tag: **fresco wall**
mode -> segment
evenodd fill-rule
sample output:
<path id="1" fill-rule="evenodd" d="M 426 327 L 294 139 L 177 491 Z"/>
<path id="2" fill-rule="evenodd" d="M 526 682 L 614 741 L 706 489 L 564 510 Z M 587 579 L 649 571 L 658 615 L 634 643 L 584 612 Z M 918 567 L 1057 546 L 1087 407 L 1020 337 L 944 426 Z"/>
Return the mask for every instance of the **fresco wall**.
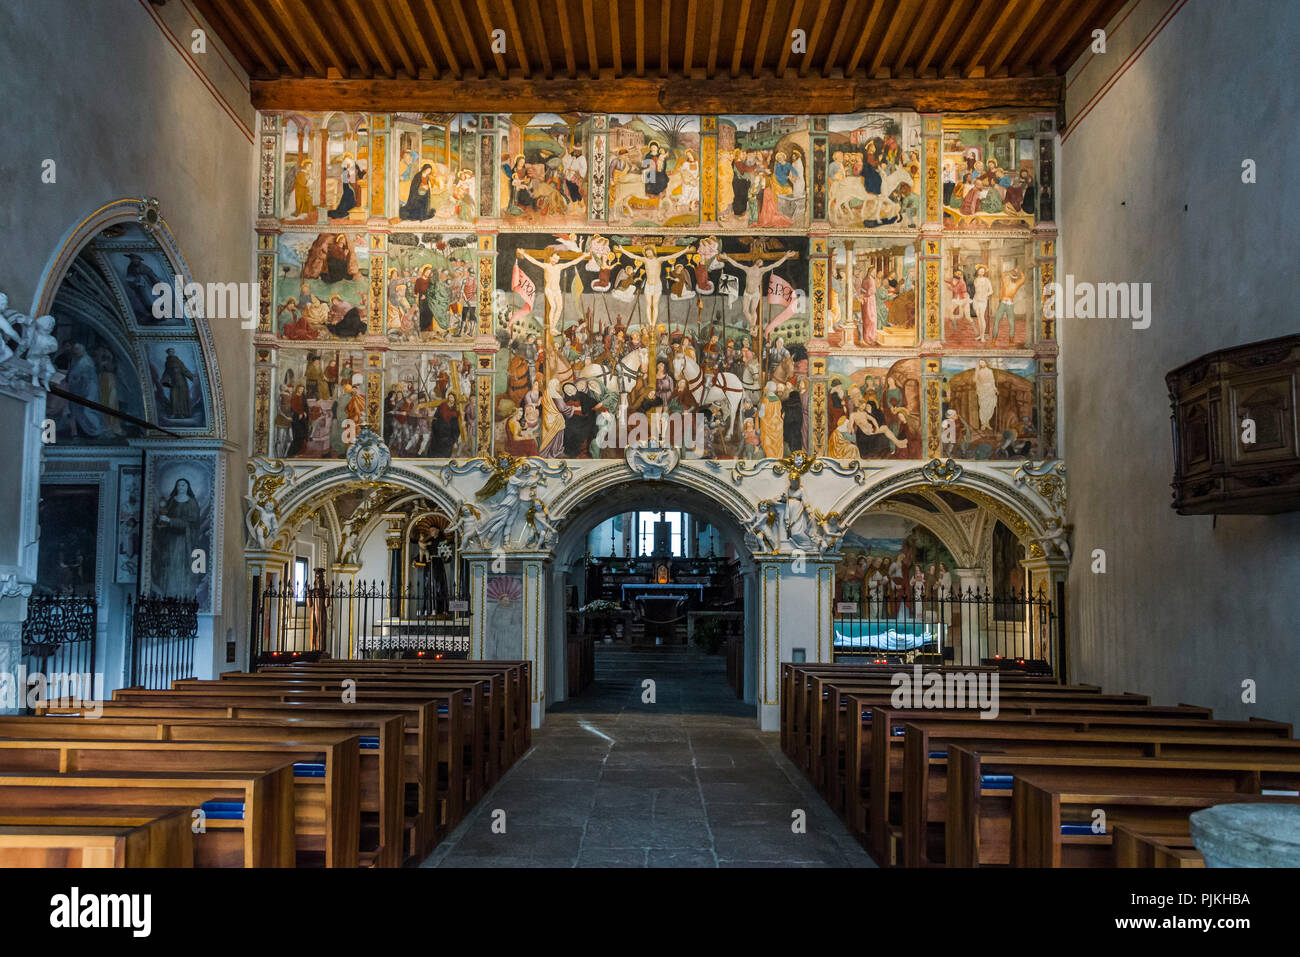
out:
<path id="1" fill-rule="evenodd" d="M 627 444 L 655 435 L 704 458 L 776 458 L 800 448 L 845 459 L 1037 459 L 1055 454 L 1055 329 L 1043 316 L 1042 291 L 1054 278 L 1053 119 L 1041 116 L 948 116 L 868 111 L 851 115 L 675 116 L 585 114 L 263 114 L 258 233 L 261 302 L 257 341 L 255 447 L 260 454 L 312 459 L 340 457 L 360 428 L 380 433 L 396 457 L 442 458 L 505 452 L 557 458 L 620 458 Z M 181 425 L 185 397 L 171 390 L 154 402 L 171 401 Z"/>

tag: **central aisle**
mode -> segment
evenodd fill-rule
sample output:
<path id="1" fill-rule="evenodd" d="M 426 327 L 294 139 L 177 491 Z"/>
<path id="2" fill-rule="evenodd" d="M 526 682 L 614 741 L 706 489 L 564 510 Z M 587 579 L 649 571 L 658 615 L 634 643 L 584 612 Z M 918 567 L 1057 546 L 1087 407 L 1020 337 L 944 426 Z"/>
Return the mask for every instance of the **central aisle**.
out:
<path id="1" fill-rule="evenodd" d="M 631 650 L 598 647 L 595 682 L 582 696 L 553 708 L 533 737 L 533 748 L 489 792 L 463 824 L 437 848 L 423 866 L 583 867 L 874 866 L 869 857 L 793 764 L 780 751 L 778 733 L 758 731 L 753 707 L 737 700 L 725 680 L 723 659 L 684 649 L 654 648 Z M 792 832 L 793 810 L 806 811 L 806 834 Z M 655 703 L 642 703 L 644 679 L 655 681 Z M 505 833 L 492 832 L 495 811 L 505 811 Z"/>

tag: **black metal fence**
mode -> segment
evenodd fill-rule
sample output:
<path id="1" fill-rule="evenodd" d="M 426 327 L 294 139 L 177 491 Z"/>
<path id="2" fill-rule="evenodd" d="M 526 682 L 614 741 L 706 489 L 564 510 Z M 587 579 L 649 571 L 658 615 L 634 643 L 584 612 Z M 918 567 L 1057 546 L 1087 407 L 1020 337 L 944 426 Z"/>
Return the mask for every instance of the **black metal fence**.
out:
<path id="1" fill-rule="evenodd" d="M 95 683 L 97 643 L 97 603 L 93 597 L 65 596 L 31 596 L 27 602 L 27 615 L 22 628 L 20 665 L 27 680 L 38 674 L 45 675 L 46 689 L 42 694 L 55 698 L 69 695 L 90 700 L 98 698 L 104 689 Z M 26 688 L 16 688 L 17 693 L 23 697 L 20 707 L 26 702 Z"/>
<path id="2" fill-rule="evenodd" d="M 1025 662 L 1033 669 L 1059 671 L 1061 660 L 1061 623 L 1046 590 L 998 592 L 977 589 L 959 590 L 919 585 L 908 588 L 868 587 L 859 601 L 837 601 L 834 619 L 835 660 L 865 657 L 891 662 L 929 661 L 968 665 L 989 664 L 1007 660 Z"/>
<path id="3" fill-rule="evenodd" d="M 471 620 L 467 601 L 419 589 L 392 589 L 385 581 L 320 583 L 296 590 L 292 584 L 276 585 L 261 591 L 260 581 L 255 583 L 250 664 L 266 663 L 279 654 L 326 655 L 333 658 L 395 658 L 434 654 L 450 657 L 467 657 L 469 650 Z"/>
<path id="4" fill-rule="evenodd" d="M 194 648 L 197 635 L 197 619 L 198 603 L 193 600 L 163 597 L 140 597 L 131 605 L 130 686 L 151 689 L 168 689 L 174 680 L 194 676 Z"/>

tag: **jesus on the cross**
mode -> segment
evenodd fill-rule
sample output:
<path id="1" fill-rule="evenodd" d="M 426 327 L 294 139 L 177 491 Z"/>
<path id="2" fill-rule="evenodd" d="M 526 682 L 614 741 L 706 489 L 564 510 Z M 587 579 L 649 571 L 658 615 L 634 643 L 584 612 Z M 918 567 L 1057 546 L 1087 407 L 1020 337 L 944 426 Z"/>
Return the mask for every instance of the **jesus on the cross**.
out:
<path id="1" fill-rule="evenodd" d="M 567 262 L 562 262 L 558 253 L 552 253 L 546 262 L 539 261 L 523 250 L 517 250 L 517 256 L 541 268 L 543 273 L 546 320 L 552 336 L 560 334 L 563 308 L 563 294 L 560 283 L 563 270 L 576 265 L 587 258 L 589 254 L 585 252 Z"/>
<path id="2" fill-rule="evenodd" d="M 639 256 L 620 245 L 616 247 L 618 251 L 644 266 L 646 275 L 643 291 L 643 300 L 645 304 L 645 315 L 642 320 L 652 328 L 656 328 L 659 322 L 658 311 L 663 289 L 661 278 L 662 266 L 693 250 L 695 246 L 688 246 L 671 255 L 658 255 L 655 247 L 651 245 L 644 246 L 643 255 Z"/>
<path id="3" fill-rule="evenodd" d="M 762 266 L 763 260 L 761 254 L 755 254 L 752 261 L 748 264 L 736 261 L 724 252 L 718 258 L 742 271 L 745 277 L 745 288 L 742 299 L 742 309 L 750 328 L 751 335 L 757 338 L 759 325 L 759 311 L 762 294 L 762 281 L 765 274 L 772 271 L 794 255 L 795 251 L 788 251 L 780 258 L 766 266 Z"/>

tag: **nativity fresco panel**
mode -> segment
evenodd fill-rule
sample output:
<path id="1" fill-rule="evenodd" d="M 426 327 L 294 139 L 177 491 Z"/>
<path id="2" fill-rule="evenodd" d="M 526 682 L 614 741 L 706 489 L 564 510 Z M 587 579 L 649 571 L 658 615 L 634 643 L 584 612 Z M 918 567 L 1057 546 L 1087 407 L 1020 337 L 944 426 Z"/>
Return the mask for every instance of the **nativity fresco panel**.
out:
<path id="1" fill-rule="evenodd" d="M 827 332 L 831 349 L 914 347 L 918 344 L 920 301 L 917 272 L 917 246 L 912 240 L 833 239 L 831 271 L 827 301 Z"/>
<path id="2" fill-rule="evenodd" d="M 474 354 L 470 352 L 430 352 L 403 351 L 389 353 L 385 375 L 382 436 L 393 457 L 433 458 L 470 457 L 474 455 L 475 431 L 473 417 L 476 409 L 475 394 Z"/>
<path id="3" fill-rule="evenodd" d="M 943 388 L 943 419 L 941 429 L 941 450 L 944 457 L 999 461 L 1037 458 L 1039 431 L 1035 391 L 1036 362 L 1033 358 L 946 356 L 941 361 Z"/>
<path id="4" fill-rule="evenodd" d="M 717 117 L 717 223 L 723 229 L 765 229 L 806 228 L 809 221 L 809 184 L 811 174 L 809 116 L 741 115 Z"/>
<path id="5" fill-rule="evenodd" d="M 384 333 L 391 343 L 472 341 L 477 334 L 477 289 L 473 261 L 477 238 L 474 234 L 432 234 L 398 233 L 389 237 L 386 283 L 386 316 Z"/>
<path id="6" fill-rule="evenodd" d="M 833 229 L 915 229 L 922 220 L 921 175 L 923 147 L 919 115 L 911 113 L 864 113 L 830 116 L 827 216 Z"/>
<path id="7" fill-rule="evenodd" d="M 922 457 L 922 371 L 920 358 L 900 358 L 878 355 L 832 355 L 828 362 L 828 456 L 839 459 L 918 459 Z"/>
<path id="8" fill-rule="evenodd" d="M 699 117 L 684 115 L 610 115 L 608 119 L 608 208 L 610 225 L 650 228 L 661 226 L 690 228 L 700 222 L 701 149 Z"/>
<path id="9" fill-rule="evenodd" d="M 281 349 L 278 355 L 277 386 L 272 435 L 272 451 L 277 458 L 344 458 L 348 445 L 366 423 L 366 383 L 364 354 L 337 347 Z"/>
<path id="10" fill-rule="evenodd" d="M 389 221 L 392 226 L 470 224 L 476 219 L 479 186 L 475 163 L 477 136 L 475 117 L 469 114 L 430 114 L 393 114 L 391 126 L 396 161 L 392 168 L 387 192 L 394 214 Z"/>
<path id="11" fill-rule="evenodd" d="M 1037 161 L 1036 124 L 1032 121 L 991 121 L 985 118 L 945 117 L 942 136 L 942 158 L 943 220 L 945 228 L 972 229 L 1027 229 L 1034 225 L 1041 200 Z"/>
<path id="12" fill-rule="evenodd" d="M 1032 328 L 1035 324 L 1033 243 L 1026 239 L 972 238 L 947 238 L 943 244 L 941 325 L 944 345 L 959 349 L 978 349 L 1023 347 L 1032 340 Z"/>
<path id="13" fill-rule="evenodd" d="M 275 331 L 281 339 L 293 341 L 319 341 L 357 339 L 368 332 L 369 300 L 369 252 L 365 233 L 331 232 L 286 232 L 279 237 L 276 268 Z"/>

